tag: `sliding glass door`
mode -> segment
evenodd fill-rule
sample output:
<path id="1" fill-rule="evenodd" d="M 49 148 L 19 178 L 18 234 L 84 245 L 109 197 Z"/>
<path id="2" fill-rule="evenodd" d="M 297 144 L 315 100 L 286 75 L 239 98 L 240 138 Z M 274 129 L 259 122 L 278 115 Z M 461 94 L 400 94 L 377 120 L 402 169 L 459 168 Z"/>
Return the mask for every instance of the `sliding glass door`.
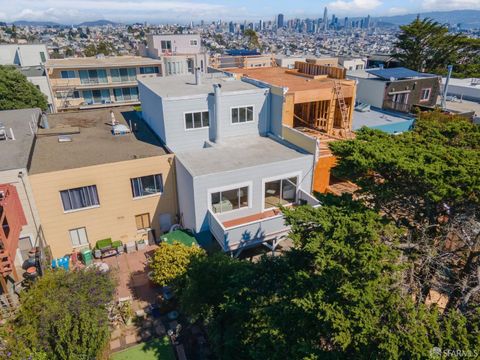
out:
<path id="1" fill-rule="evenodd" d="M 280 205 L 285 205 L 292 204 L 296 202 L 297 191 L 298 177 L 291 177 L 289 178 L 279 179 L 271 181 L 265 182 L 264 193 L 264 209 L 268 209 L 277 207 Z"/>

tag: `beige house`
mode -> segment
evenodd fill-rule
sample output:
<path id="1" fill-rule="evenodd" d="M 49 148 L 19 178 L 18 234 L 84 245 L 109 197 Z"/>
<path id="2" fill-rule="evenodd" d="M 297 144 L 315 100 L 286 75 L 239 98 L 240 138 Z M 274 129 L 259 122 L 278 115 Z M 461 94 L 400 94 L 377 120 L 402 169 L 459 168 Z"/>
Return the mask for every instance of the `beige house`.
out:
<path id="1" fill-rule="evenodd" d="M 112 57 L 98 56 L 97 57 L 56 59 L 49 59 L 45 65 L 50 86 L 52 90 L 54 112 L 69 110 L 79 110 L 126 105 L 135 105 L 140 103 L 138 97 L 137 78 L 162 76 L 162 61 L 145 57 L 135 56 L 116 56 Z"/>
<path id="2" fill-rule="evenodd" d="M 98 240 L 109 238 L 125 243 L 142 239 L 153 241 L 177 222 L 177 203 L 175 174 L 173 167 L 173 154 L 168 153 L 157 138 L 131 107 L 123 107 L 113 110 L 113 117 L 109 109 L 53 114 L 48 117 L 49 129 L 39 129 L 30 167 L 30 180 L 46 239 L 54 257 L 59 257 L 85 247 L 94 247 Z"/>

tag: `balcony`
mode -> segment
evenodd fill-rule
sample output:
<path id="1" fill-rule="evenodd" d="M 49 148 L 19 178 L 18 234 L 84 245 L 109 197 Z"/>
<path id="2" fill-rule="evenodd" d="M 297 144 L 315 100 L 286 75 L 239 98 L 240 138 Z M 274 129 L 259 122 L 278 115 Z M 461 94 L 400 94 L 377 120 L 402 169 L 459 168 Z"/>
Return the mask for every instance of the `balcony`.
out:
<path id="1" fill-rule="evenodd" d="M 208 222 L 211 233 L 218 242 L 224 251 L 236 251 L 237 253 L 243 249 L 263 243 L 273 242 L 269 246 L 274 250 L 277 245 L 288 233 L 290 228 L 285 222 L 283 213 L 278 209 L 274 209 L 244 217 L 222 222 L 217 215 L 208 210 Z M 321 206 L 317 199 L 300 189 L 297 192 L 297 202 L 292 206 L 305 205 L 309 205 L 315 207 Z"/>

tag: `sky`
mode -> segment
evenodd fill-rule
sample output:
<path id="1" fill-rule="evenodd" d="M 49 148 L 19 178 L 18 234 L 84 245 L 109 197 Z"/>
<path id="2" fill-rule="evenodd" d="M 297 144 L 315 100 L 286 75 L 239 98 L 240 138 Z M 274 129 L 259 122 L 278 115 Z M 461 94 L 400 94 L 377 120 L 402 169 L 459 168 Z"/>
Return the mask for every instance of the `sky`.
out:
<path id="1" fill-rule="evenodd" d="M 228 20 L 241 21 L 245 20 L 274 19 L 276 14 L 283 13 L 286 19 L 297 17 L 302 18 L 323 17 L 323 7 L 327 6 L 330 15 L 345 16 L 353 17 L 369 15 L 374 16 L 385 16 L 445 10 L 480 9 L 480 0 L 223 0 L 181 0 L 177 1 L 151 0 L 0 0 L 0 20 L 9 22 L 17 20 L 51 21 L 66 24 L 75 24 L 83 21 L 103 19 L 127 23 L 147 21 L 151 23 L 168 22 L 188 23 L 192 21 L 207 20 Z"/>

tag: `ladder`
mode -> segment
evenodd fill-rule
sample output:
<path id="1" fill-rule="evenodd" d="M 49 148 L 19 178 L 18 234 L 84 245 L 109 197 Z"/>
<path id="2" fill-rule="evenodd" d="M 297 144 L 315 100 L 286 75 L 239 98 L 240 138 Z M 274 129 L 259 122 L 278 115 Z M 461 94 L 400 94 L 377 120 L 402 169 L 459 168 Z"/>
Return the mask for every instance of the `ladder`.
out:
<path id="1" fill-rule="evenodd" d="M 338 81 L 334 81 L 334 88 L 335 94 L 337 98 L 342 117 L 342 129 L 348 131 L 348 109 L 346 105 L 345 100 L 340 82 Z"/>

